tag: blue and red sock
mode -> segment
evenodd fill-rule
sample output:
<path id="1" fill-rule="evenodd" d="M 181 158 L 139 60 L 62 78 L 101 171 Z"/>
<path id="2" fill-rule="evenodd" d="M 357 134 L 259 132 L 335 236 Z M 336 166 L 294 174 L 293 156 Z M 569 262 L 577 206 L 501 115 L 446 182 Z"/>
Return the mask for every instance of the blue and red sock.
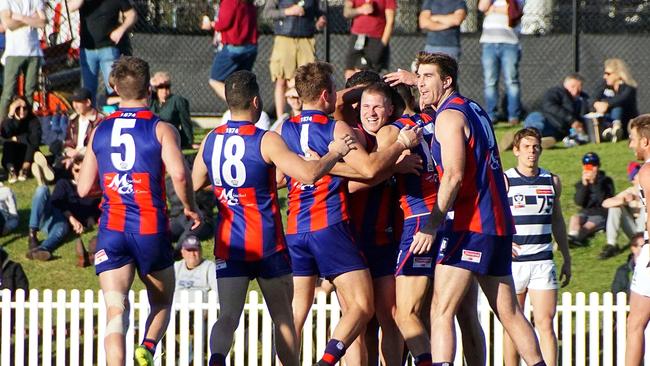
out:
<path id="1" fill-rule="evenodd" d="M 142 341 L 141 345 L 145 347 L 152 355 L 154 354 L 156 349 L 157 343 L 155 340 L 146 338 Z"/>
<path id="2" fill-rule="evenodd" d="M 432 357 L 430 353 L 424 353 L 414 357 L 414 365 L 417 366 L 432 366 Z"/>
<path id="3" fill-rule="evenodd" d="M 333 366 L 342 358 L 345 353 L 346 349 L 345 345 L 341 341 L 334 339 L 330 339 L 326 346 L 324 354 L 321 359 L 318 363 L 318 365 L 323 366 Z"/>

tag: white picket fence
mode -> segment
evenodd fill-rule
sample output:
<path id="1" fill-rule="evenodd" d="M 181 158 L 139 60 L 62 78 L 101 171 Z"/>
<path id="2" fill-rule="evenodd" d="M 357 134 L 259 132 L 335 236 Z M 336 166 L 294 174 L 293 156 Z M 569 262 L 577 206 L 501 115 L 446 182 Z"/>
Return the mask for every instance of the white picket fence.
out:
<path id="1" fill-rule="evenodd" d="M 0 366 L 19 365 L 85 365 L 105 365 L 103 339 L 106 315 L 102 293 L 89 290 L 55 291 L 30 291 L 28 300 L 23 292 L 19 290 L 13 303 L 8 290 L 3 290 L 0 310 Z M 559 361 L 561 365 L 593 366 L 623 365 L 626 336 L 625 322 L 628 310 L 625 294 L 603 294 L 563 293 L 554 324 L 560 343 Z M 207 302 L 203 302 L 200 293 L 192 300 L 188 293 L 184 293 L 175 307 L 166 336 L 157 350 L 156 365 L 205 365 L 209 356 L 207 346 L 210 328 L 217 318 L 218 307 L 215 294 L 211 292 Z M 270 366 L 276 364 L 272 344 L 273 334 L 271 318 L 258 293 L 252 291 L 236 332 L 233 350 L 227 361 L 234 366 L 255 365 Z M 319 294 L 305 325 L 302 350 L 302 365 L 312 365 L 323 352 L 330 331 L 340 318 L 340 311 L 336 298 Z M 483 298 L 479 302 L 479 314 L 485 333 L 490 365 L 503 365 L 503 329 Z M 127 352 L 131 354 L 136 343 L 143 338 L 146 317 L 149 309 L 145 290 L 138 293 L 130 292 L 130 325 L 127 334 Z M 650 364 L 650 331 L 646 331 L 646 364 Z M 463 365 L 460 361 L 462 346 L 458 341 L 458 354 L 454 364 Z M 127 365 L 133 365 L 131 358 L 127 358 Z M 525 310 L 530 315 L 530 305 Z"/>

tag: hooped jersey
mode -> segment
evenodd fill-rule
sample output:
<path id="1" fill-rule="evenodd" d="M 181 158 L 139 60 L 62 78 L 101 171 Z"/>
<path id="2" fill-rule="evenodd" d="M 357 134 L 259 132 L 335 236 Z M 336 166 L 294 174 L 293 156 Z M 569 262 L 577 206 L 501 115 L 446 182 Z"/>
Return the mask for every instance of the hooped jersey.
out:
<path id="1" fill-rule="evenodd" d="M 287 234 L 305 233 L 320 230 L 348 219 L 346 196 L 347 196 L 347 179 L 332 175 L 326 175 L 311 185 L 304 184 L 287 176 L 288 198 Z M 309 150 L 315 151 L 318 155 L 323 156 L 329 152 L 329 143 L 334 140 L 335 121 L 322 112 L 311 110 L 305 110 L 301 114 L 290 119 L 283 124 L 281 133 L 284 140 L 292 151 L 305 157 Z"/>
<path id="2" fill-rule="evenodd" d="M 96 156 L 103 197 L 101 204 L 102 214 L 100 220 L 100 227 L 116 231 L 140 234 L 154 234 L 169 231 L 164 180 L 165 170 L 161 155 L 161 145 L 156 135 L 156 127 L 160 119 L 146 108 L 121 108 L 101 122 L 96 129 L 93 141 L 92 148 Z"/>
<path id="3" fill-rule="evenodd" d="M 646 210 L 646 215 L 650 214 L 648 212 L 647 200 L 646 199 L 645 193 L 642 186 L 639 183 L 638 187 L 639 193 L 639 197 L 642 204 L 643 210 Z M 647 227 L 646 227 L 643 234 L 644 238 L 644 244 L 649 244 L 650 242 L 650 235 L 648 232 Z M 650 163 L 650 159 L 644 162 L 644 164 L 646 164 Z"/>
<path id="4" fill-rule="evenodd" d="M 209 176 L 217 202 L 218 210 L 215 238 L 215 257 L 228 260 L 251 261 L 258 261 L 286 248 L 277 193 L 275 166 L 264 161 L 261 152 L 261 144 L 265 131 L 246 121 L 229 121 L 210 132 L 206 139 L 202 156 L 207 167 Z"/>
<path id="5" fill-rule="evenodd" d="M 370 245 L 382 246 L 394 244 L 396 239 L 394 226 L 395 220 L 395 201 L 396 196 L 394 180 L 392 177 L 385 181 L 368 189 L 361 190 L 349 194 L 350 216 L 355 235 L 361 246 Z M 366 142 L 366 151 L 370 153 L 374 151 L 377 144 L 376 137 L 368 133 L 359 125 L 359 130 L 362 132 Z"/>
<path id="6" fill-rule="evenodd" d="M 469 135 L 466 139 L 465 146 L 465 165 L 462 182 L 451 210 L 455 211 L 451 225 L 451 231 L 469 231 L 484 234 L 502 236 L 511 235 L 515 232 L 512 217 L 508 204 L 504 178 L 498 149 L 492 125 L 486 112 L 475 102 L 455 92 L 444 101 L 437 111 L 439 116 L 441 112 L 447 109 L 457 110 L 465 116 L 469 130 Z M 434 136 L 431 146 L 431 151 L 434 159 L 438 162 L 437 169 L 441 178 L 444 174 L 444 165 L 442 161 L 441 147 L 439 141 Z M 445 121 L 438 117 L 436 123 L 443 128 Z"/>
<path id="7" fill-rule="evenodd" d="M 508 201 L 513 217 L 516 233 L 513 237 L 513 242 L 520 245 L 518 256 L 511 260 L 520 262 L 529 261 L 549 260 L 553 258 L 552 229 L 552 219 L 554 204 L 556 197 L 552 174 L 547 170 L 539 169 L 538 174 L 532 177 L 523 176 L 516 168 L 511 168 L 504 173 L 508 182 Z"/>
<path id="8" fill-rule="evenodd" d="M 410 173 L 408 174 L 396 174 L 397 184 L 397 189 L 401 208 L 405 219 L 411 217 L 429 214 L 432 210 L 436 202 L 439 181 L 436 169 L 436 162 L 431 153 L 430 146 L 434 134 L 435 120 L 435 112 L 432 110 L 427 110 L 427 112 L 408 117 L 401 118 L 391 124 L 399 129 L 408 126 L 417 126 L 422 127 L 423 137 L 419 146 L 411 148 L 411 153 L 416 154 L 420 157 L 423 163 L 423 167 L 420 171 L 420 175 Z"/>

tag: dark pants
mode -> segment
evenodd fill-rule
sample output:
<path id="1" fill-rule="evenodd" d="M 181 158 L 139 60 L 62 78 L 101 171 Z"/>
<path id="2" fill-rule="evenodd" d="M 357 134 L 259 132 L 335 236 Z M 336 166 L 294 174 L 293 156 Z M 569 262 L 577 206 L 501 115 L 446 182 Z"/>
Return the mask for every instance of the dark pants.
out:
<path id="1" fill-rule="evenodd" d="M 28 146 L 28 145 L 12 141 L 5 141 L 3 144 L 2 166 L 8 171 L 10 167 L 20 170 L 22 166 L 25 161 L 32 162 L 34 150 Z M 28 156 L 28 152 L 30 153 Z"/>

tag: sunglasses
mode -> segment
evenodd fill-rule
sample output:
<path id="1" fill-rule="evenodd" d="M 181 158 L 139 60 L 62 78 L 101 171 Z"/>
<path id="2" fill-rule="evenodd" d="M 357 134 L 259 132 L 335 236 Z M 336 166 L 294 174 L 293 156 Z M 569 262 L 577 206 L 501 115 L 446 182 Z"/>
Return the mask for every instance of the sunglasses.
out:
<path id="1" fill-rule="evenodd" d="M 18 106 L 17 105 L 16 110 L 26 110 L 28 109 L 26 105 L 25 107 L 24 105 L 22 106 Z"/>
<path id="2" fill-rule="evenodd" d="M 162 83 L 164 84 L 160 84 L 156 86 L 153 87 L 156 89 L 170 89 L 171 87 L 171 83 Z"/>

